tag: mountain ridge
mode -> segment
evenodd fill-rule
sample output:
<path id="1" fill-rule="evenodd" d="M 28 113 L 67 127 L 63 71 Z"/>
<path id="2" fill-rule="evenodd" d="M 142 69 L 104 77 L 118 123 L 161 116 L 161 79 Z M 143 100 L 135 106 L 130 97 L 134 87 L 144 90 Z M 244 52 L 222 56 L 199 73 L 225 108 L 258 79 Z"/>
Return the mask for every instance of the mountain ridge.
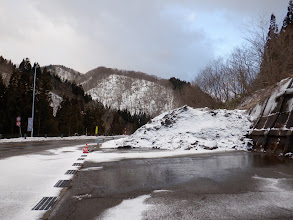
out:
<path id="1" fill-rule="evenodd" d="M 212 97 L 200 90 L 199 88 L 179 79 L 171 78 L 172 80 L 163 79 L 155 76 L 140 72 L 114 69 L 101 66 L 82 74 L 69 68 L 58 65 L 58 66 L 51 65 L 49 69 L 51 73 L 71 82 L 75 82 L 77 85 L 81 85 L 87 94 L 91 95 L 93 99 L 98 101 L 111 108 L 118 110 L 128 110 L 131 114 L 140 113 L 140 112 L 145 113 L 151 116 L 155 116 L 161 113 L 184 105 L 188 105 L 192 107 L 208 107 L 213 108 L 218 106 Z"/>

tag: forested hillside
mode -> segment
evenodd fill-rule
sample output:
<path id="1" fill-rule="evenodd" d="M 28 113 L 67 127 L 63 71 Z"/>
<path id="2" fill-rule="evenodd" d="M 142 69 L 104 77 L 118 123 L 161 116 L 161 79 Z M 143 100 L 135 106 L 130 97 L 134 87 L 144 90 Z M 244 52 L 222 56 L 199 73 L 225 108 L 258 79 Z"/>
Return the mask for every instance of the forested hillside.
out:
<path id="1" fill-rule="evenodd" d="M 204 107 L 217 108 L 220 104 L 209 95 L 201 90 L 198 86 L 186 82 L 172 76 L 169 80 L 156 77 L 156 76 L 136 71 L 131 71 L 100 67 L 94 69 L 84 74 L 81 74 L 71 69 L 61 66 L 51 65 L 47 67 L 52 71 L 52 73 L 61 77 L 64 81 L 75 82 L 83 87 L 84 91 L 92 96 L 93 99 L 103 103 L 104 106 L 108 106 L 114 109 L 122 111 L 126 109 L 133 115 L 138 114 L 142 112 L 153 117 L 164 112 L 184 105 L 188 105 L 192 107 Z"/>
<path id="2" fill-rule="evenodd" d="M 262 22 L 255 27 L 252 27 L 253 31 L 249 37 L 246 37 L 247 43 L 243 46 L 235 48 L 233 52 L 227 57 L 221 57 L 213 61 L 196 76 L 194 84 L 199 86 L 203 90 L 215 98 L 220 102 L 223 102 L 223 107 L 228 108 L 234 108 L 246 97 L 254 93 L 258 90 L 270 87 L 283 79 L 293 75 L 293 2 L 290 0 L 285 18 L 283 20 L 282 26 L 278 27 L 276 17 L 273 13 L 265 26 Z"/>
<path id="3" fill-rule="evenodd" d="M 149 116 L 143 113 L 132 115 L 126 111 L 118 111 L 105 108 L 101 103 L 92 100 L 90 96 L 86 94 L 81 86 L 66 80 L 64 81 L 58 76 L 50 73 L 47 68 L 40 68 L 36 67 L 36 73 L 37 77 L 36 84 L 35 114 L 34 123 L 34 135 L 37 136 L 79 135 L 83 134 L 94 135 L 95 127 L 99 125 L 99 134 L 122 134 L 127 127 L 127 133 L 131 133 L 149 120 Z M 36 65 L 32 66 L 28 58 L 24 59 L 20 64 L 18 68 L 9 61 L 1 57 L 0 70 L 1 74 L 0 81 L 0 134 L 5 137 L 15 137 L 20 135 L 19 127 L 16 126 L 16 117 L 21 116 L 21 130 L 23 135 L 27 133 L 28 118 L 32 116 L 33 87 L 34 73 Z M 58 97 L 60 103 L 56 103 L 56 97 Z"/>

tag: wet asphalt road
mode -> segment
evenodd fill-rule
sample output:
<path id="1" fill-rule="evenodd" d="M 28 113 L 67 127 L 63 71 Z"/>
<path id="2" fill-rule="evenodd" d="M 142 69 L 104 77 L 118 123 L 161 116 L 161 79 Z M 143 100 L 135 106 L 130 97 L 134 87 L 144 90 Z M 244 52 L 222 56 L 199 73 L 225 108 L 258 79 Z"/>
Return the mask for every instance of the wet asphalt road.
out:
<path id="1" fill-rule="evenodd" d="M 90 143 L 95 143 L 95 140 L 91 139 L 87 140 L 68 140 L 54 141 L 34 142 L 27 142 L 7 143 L 1 143 L 0 146 L 0 159 L 3 159 L 9 157 L 22 155 L 29 154 L 36 154 L 46 150 L 76 145 Z"/>
<path id="2" fill-rule="evenodd" d="M 67 191 L 50 215 L 49 219 L 102 219 L 104 211 L 119 204 L 125 199 L 134 198 L 143 195 L 152 195 L 145 202 L 152 206 L 143 213 L 144 219 L 293 219 L 293 159 L 280 158 L 263 154 L 236 151 L 227 153 L 218 153 L 168 158 L 144 159 L 134 159 L 103 163 L 95 163 L 85 162 L 82 168 L 93 167 L 103 167 L 99 170 L 85 171 L 78 171 Z M 80 200 L 74 196 L 83 196 Z M 153 190 L 169 190 L 158 192 Z"/>
<path id="3" fill-rule="evenodd" d="M 0 143 L 0 159 L 3 159 L 9 157 L 22 155 L 29 154 L 36 154 L 41 153 L 46 150 L 58 148 L 63 147 L 70 147 L 76 145 L 80 145 L 91 144 L 95 143 L 95 139 L 91 138 L 91 139 L 69 140 L 54 140 L 46 141 L 26 142 L 4 143 Z M 106 141 L 119 138 L 120 137 L 114 137 L 109 136 L 105 137 L 98 137 L 99 143 L 102 143 Z"/>

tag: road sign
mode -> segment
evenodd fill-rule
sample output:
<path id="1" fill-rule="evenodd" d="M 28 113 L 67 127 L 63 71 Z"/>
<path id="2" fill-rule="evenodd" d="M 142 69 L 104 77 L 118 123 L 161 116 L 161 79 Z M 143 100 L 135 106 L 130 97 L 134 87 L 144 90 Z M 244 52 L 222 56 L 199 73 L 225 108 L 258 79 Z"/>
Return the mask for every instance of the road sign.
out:
<path id="1" fill-rule="evenodd" d="M 17 122 L 20 122 L 21 121 L 21 117 L 19 115 L 16 119 Z"/>
<path id="2" fill-rule="evenodd" d="M 17 124 L 15 125 L 20 127 L 21 126 L 21 122 L 19 121 L 18 121 L 15 123 Z"/>
<path id="3" fill-rule="evenodd" d="M 32 131 L 32 122 L 33 124 L 32 118 L 28 118 L 28 124 L 27 131 Z"/>

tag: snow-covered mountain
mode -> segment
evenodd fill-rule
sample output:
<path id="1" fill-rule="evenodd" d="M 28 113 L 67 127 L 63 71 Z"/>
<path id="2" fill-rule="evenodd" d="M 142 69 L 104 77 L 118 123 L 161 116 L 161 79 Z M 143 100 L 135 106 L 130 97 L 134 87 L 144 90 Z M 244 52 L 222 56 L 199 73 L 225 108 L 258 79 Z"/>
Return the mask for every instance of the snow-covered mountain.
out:
<path id="1" fill-rule="evenodd" d="M 95 87 L 86 92 L 91 95 L 93 99 L 97 100 L 101 102 L 106 106 L 110 106 L 115 109 L 127 109 L 132 114 L 144 112 L 150 115 L 156 115 L 162 112 L 174 108 L 174 97 L 172 89 L 162 86 L 156 83 L 141 79 L 140 80 L 125 76 L 121 75 L 115 75 L 113 74 L 97 82 Z"/>
<path id="2" fill-rule="evenodd" d="M 58 65 L 48 65 L 50 66 L 46 66 L 47 70 L 51 71 L 53 73 L 58 76 L 59 76 L 62 81 L 67 81 L 65 80 L 72 82 L 76 81 L 81 75 L 81 73 L 70 68 L 64 67 L 66 66 Z"/>
<path id="3" fill-rule="evenodd" d="M 160 79 L 155 76 L 148 75 L 140 72 L 119 70 L 103 67 L 99 67 L 83 74 L 62 66 L 49 66 L 48 68 L 52 73 L 57 75 L 62 79 L 82 85 L 86 93 L 92 96 L 93 99 L 96 100 L 113 109 L 119 110 L 123 110 L 127 109 L 131 114 L 140 113 L 140 112 L 145 113 L 151 116 L 156 116 L 163 112 L 179 107 L 186 104 L 196 107 L 211 107 L 215 103 L 211 97 L 204 93 L 198 88 L 193 87 L 189 85 L 190 89 L 182 90 L 177 90 L 173 88 L 173 84 L 168 80 L 164 79 Z"/>

